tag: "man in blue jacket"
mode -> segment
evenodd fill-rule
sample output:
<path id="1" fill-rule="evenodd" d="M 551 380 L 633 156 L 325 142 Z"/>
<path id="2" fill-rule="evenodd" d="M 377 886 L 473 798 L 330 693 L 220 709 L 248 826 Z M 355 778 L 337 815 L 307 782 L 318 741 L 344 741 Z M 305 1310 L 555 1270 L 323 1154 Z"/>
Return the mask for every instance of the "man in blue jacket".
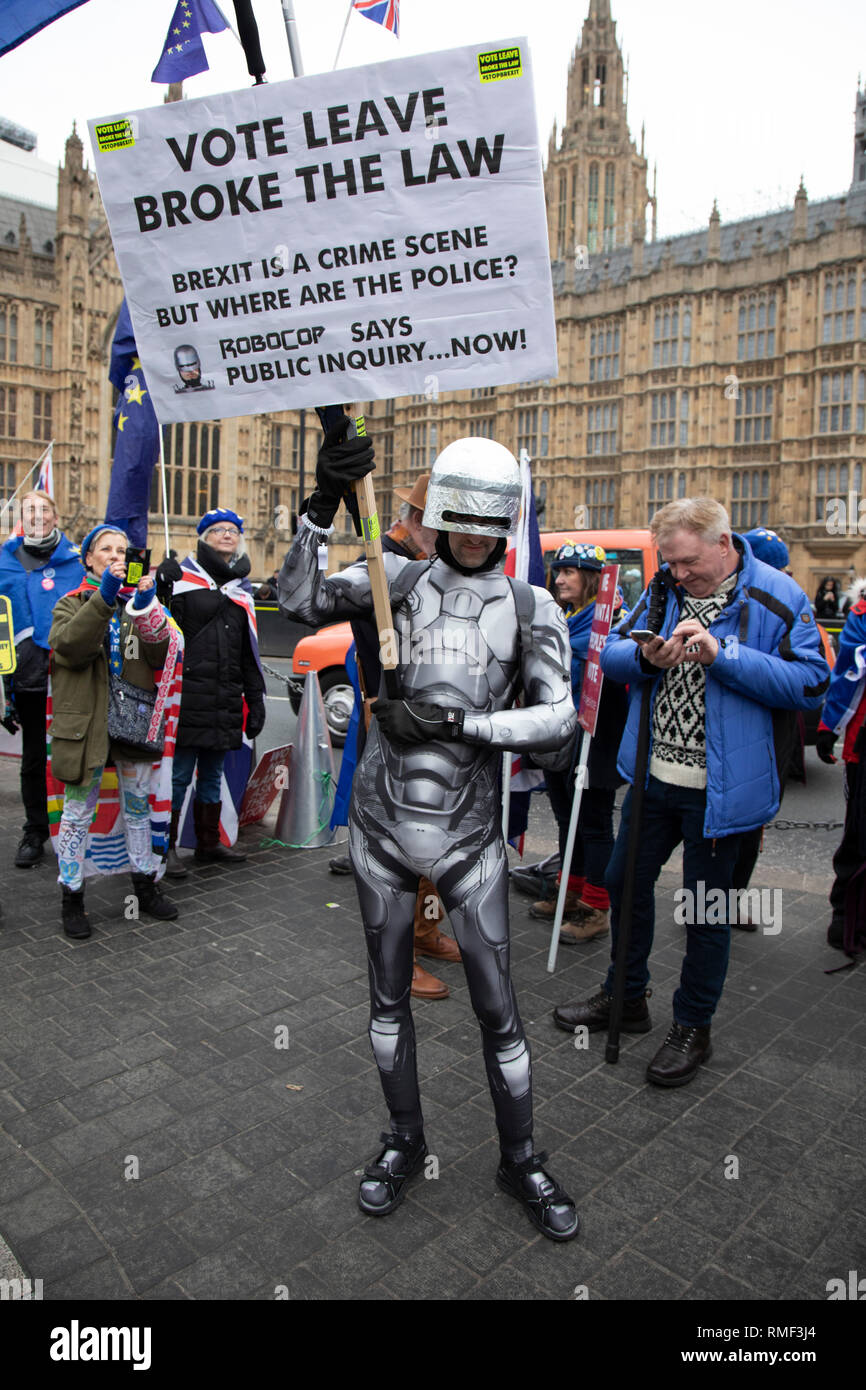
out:
<path id="1" fill-rule="evenodd" d="M 651 532 L 666 561 L 654 582 L 663 584 L 663 617 L 656 637 L 634 640 L 630 634 L 647 628 L 650 605 L 649 589 L 609 638 L 601 656 L 604 674 L 629 686 L 629 713 L 617 767 L 632 783 L 643 691 L 650 682 L 650 753 L 634 887 L 632 935 L 627 964 L 622 1031 L 642 1033 L 652 1028 L 647 1004 L 648 960 L 654 932 L 654 886 L 664 862 L 681 842 L 684 846 L 682 903 L 688 938 L 679 987 L 673 998 L 673 1025 L 647 1070 L 647 1080 L 666 1087 L 687 1084 L 711 1054 L 710 1024 L 724 986 L 730 943 L 727 902 L 742 833 L 768 822 L 779 808 L 779 787 L 772 737 L 772 710 L 819 707 L 830 680 L 808 598 L 792 579 L 756 559 L 746 539 L 732 533 L 726 510 L 710 497 L 671 502 L 652 517 Z M 594 998 L 554 1010 L 555 1022 L 568 1031 L 584 1025 L 591 1031 L 608 1027 L 632 792 L 625 797 L 618 837 L 607 873 L 613 939 L 612 960 L 604 987 Z"/>

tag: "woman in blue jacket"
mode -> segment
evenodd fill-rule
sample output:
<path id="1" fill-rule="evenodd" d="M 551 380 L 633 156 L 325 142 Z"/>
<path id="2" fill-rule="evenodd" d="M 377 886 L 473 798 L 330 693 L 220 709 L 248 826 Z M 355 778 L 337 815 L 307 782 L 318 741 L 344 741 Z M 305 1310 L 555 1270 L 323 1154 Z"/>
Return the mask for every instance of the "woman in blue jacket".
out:
<path id="1" fill-rule="evenodd" d="M 0 550 L 0 592 L 11 600 L 17 663 L 15 672 L 7 681 L 9 711 L 22 732 L 21 791 L 26 817 L 15 860 L 17 867 L 29 868 L 42 857 L 49 834 L 46 789 L 46 710 L 49 650 L 48 637 L 56 601 L 79 586 L 84 574 L 79 549 L 59 529 L 57 509 L 52 496 L 36 489 L 26 494 L 22 502 L 22 535 L 9 539 Z"/>
<path id="2" fill-rule="evenodd" d="M 623 780 L 616 767 L 617 754 L 626 719 L 627 699 L 624 687 L 613 681 L 604 681 L 600 700 L 596 733 L 590 745 L 587 780 L 583 792 L 568 878 L 565 919 L 561 927 L 561 940 L 569 944 L 591 940 L 609 931 L 609 898 L 605 885 L 605 874 L 614 844 L 613 817 L 616 790 Z M 607 554 L 602 547 L 586 542 L 561 545 L 550 565 L 556 599 L 565 612 L 571 647 L 571 683 L 575 708 L 579 707 L 599 584 Z M 560 857 L 564 860 L 574 792 L 574 768 L 565 772 L 545 771 L 545 780 L 549 798 L 558 824 Z M 555 890 L 552 897 L 533 904 L 529 914 L 537 919 L 553 921 L 558 894 Z M 575 762 L 581 739 L 580 730 L 575 745 Z"/>

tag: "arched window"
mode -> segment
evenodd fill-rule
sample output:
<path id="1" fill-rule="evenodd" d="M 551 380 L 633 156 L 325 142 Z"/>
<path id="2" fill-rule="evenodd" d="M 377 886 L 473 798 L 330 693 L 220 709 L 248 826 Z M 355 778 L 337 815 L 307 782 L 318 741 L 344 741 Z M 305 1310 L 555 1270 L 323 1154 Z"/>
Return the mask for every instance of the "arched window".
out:
<path id="1" fill-rule="evenodd" d="M 598 251 L 598 207 L 599 185 L 599 167 L 597 163 L 591 163 L 589 171 L 588 212 L 587 221 L 587 243 L 589 254 Z"/>
<path id="2" fill-rule="evenodd" d="M 615 172 L 613 163 L 608 163 L 605 168 L 604 213 L 604 250 L 613 250 L 615 242 Z"/>

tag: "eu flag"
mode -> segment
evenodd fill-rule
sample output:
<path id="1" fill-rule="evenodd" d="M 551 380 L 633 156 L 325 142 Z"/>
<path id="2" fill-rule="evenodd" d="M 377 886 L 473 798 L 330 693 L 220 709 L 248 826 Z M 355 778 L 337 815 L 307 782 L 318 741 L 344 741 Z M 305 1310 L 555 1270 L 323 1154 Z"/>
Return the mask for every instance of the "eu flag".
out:
<path id="1" fill-rule="evenodd" d="M 146 546 L 150 487 L 153 468 L 159 454 L 159 437 L 158 424 L 137 352 L 128 306 L 123 299 L 111 351 L 109 379 L 120 393 L 114 412 L 115 444 L 105 521 L 117 523 L 127 534 L 132 545 Z"/>
<path id="2" fill-rule="evenodd" d="M 86 2 L 86 0 L 2 0 L 0 7 L 0 56 L 24 42 L 49 24 Z"/>
<path id="3" fill-rule="evenodd" d="M 160 59 L 152 75 L 152 81 L 162 83 L 174 83 L 204 71 L 209 67 L 201 37 L 204 32 L 217 33 L 227 28 L 228 24 L 214 0 L 179 0 L 170 23 Z"/>

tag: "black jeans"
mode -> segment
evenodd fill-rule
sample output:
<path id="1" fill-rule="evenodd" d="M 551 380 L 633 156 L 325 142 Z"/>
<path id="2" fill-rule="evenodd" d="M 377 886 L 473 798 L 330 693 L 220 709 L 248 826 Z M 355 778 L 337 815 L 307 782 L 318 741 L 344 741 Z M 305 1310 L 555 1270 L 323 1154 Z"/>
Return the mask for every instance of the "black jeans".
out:
<path id="1" fill-rule="evenodd" d="M 846 791 L 846 812 L 842 839 L 833 857 L 834 880 L 829 897 L 832 910 L 832 920 L 839 930 L 844 926 L 846 896 L 850 880 L 863 863 L 863 857 L 860 851 L 857 805 L 858 794 L 861 789 L 858 775 L 859 763 L 845 762 Z"/>
<path id="2" fill-rule="evenodd" d="M 683 1026 L 708 1027 L 722 992 L 728 964 L 730 933 L 726 909 L 718 922 L 699 909 L 711 889 L 729 890 L 740 845 L 739 834 L 713 840 L 704 838 L 703 829 L 706 806 L 706 791 L 672 785 L 650 776 L 645 790 L 637 860 L 635 870 L 631 940 L 627 958 L 625 999 L 642 997 L 649 981 L 648 960 L 653 941 L 655 917 L 655 884 L 663 866 L 679 844 L 683 843 L 683 908 L 689 903 L 699 910 L 682 914 L 686 927 L 686 949 L 679 986 L 673 997 L 673 1019 Z M 633 793 L 630 787 L 624 801 L 615 849 L 608 868 L 607 885 L 611 902 L 612 954 L 605 989 L 612 994 L 620 912 L 624 885 L 628 834 Z"/>
<path id="3" fill-rule="evenodd" d="M 14 702 L 22 733 L 22 757 L 20 773 L 21 793 L 26 815 L 23 832 L 41 836 L 44 841 L 49 837 L 46 782 L 47 749 L 46 744 L 46 711 L 47 691 L 16 691 Z"/>
<path id="4" fill-rule="evenodd" d="M 615 789 L 584 787 L 570 867 L 569 876 L 583 877 L 589 884 L 604 889 L 606 869 L 614 846 L 613 817 Z M 567 774 L 545 771 L 545 780 L 552 809 L 558 825 L 560 858 L 563 865 L 574 792 L 574 770 Z"/>

